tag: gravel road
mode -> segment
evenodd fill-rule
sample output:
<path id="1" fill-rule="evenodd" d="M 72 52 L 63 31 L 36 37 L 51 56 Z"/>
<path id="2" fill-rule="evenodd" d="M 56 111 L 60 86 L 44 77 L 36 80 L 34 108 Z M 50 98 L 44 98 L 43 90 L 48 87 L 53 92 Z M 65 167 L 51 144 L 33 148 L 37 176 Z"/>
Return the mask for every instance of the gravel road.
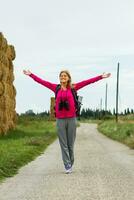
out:
<path id="1" fill-rule="evenodd" d="M 27 165 L 21 168 L 16 176 L 7 179 L 2 183 L 0 185 L 0 200 L 134 200 L 134 150 L 130 150 L 129 148 L 124 145 L 110 139 L 109 139 L 98 132 L 95 124 L 82 124 L 77 130 L 77 136 L 75 144 L 75 162 L 72 174 L 65 174 L 61 158 L 61 154 L 59 145 L 58 140 L 51 144 L 43 154 L 33 161 Z"/>

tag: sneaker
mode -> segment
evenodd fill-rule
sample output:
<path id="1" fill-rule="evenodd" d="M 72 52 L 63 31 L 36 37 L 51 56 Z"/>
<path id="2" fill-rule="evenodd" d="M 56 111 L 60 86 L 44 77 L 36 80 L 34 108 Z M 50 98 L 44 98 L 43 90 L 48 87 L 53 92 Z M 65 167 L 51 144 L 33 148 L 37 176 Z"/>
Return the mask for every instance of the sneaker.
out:
<path id="1" fill-rule="evenodd" d="M 72 169 L 71 165 L 69 165 L 65 167 L 65 173 L 68 173 L 66 174 L 71 173 L 72 173 Z"/>
<path id="2" fill-rule="evenodd" d="M 67 174 L 72 173 L 72 167 L 68 169 L 65 169 L 65 173 Z"/>

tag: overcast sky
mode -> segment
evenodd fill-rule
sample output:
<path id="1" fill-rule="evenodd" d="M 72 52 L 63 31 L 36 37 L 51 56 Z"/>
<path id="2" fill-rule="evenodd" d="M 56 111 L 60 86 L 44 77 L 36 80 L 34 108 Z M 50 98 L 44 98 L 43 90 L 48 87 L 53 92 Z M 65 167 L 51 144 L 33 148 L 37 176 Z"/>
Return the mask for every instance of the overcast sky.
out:
<path id="1" fill-rule="evenodd" d="M 108 82 L 108 109 L 113 109 L 115 106 L 116 75 L 117 62 L 120 62 L 120 84 L 119 107 L 120 111 L 128 107 L 134 109 L 134 22 L 134 0 L 128 0 L 48 0 L 28 0 L 18 1 L 19 0 L 6 1 L 8 0 L 0 1 L 1 10 L 0 13 L 0 30 L 8 40 L 8 43 L 14 45 L 16 50 L 16 58 L 14 61 L 14 67 L 15 79 L 14 84 L 17 90 L 16 103 L 16 112 L 21 113 L 26 111 L 31 108 L 36 112 L 41 112 L 50 108 L 50 97 L 54 95 L 50 90 L 36 83 L 30 78 L 22 74 L 22 69 L 29 69 L 35 74 L 44 79 L 56 83 L 59 81 L 58 76 L 61 69 L 68 69 L 72 75 L 73 82 L 84 80 L 101 74 L 104 72 L 112 72 L 111 78 L 100 81 L 79 90 L 79 94 L 83 96 L 83 107 L 88 107 L 94 109 L 100 107 L 100 100 L 102 97 L 104 108 L 105 92 L 105 86 Z"/>

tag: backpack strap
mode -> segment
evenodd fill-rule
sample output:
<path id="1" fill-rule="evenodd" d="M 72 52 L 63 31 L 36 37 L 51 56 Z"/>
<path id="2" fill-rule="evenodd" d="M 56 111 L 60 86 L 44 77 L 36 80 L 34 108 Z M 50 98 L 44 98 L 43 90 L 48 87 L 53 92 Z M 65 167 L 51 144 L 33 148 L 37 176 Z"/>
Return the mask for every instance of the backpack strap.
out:
<path id="1" fill-rule="evenodd" d="M 80 117 L 80 111 L 82 103 L 79 101 L 79 96 L 77 95 L 77 91 L 73 88 L 71 88 L 71 89 L 75 103 L 75 107 L 76 111 L 74 112 L 76 112 L 76 116 L 79 117 Z"/>
<path id="2" fill-rule="evenodd" d="M 71 88 L 71 91 L 73 95 L 73 97 L 75 101 L 75 105 L 76 105 L 78 101 L 77 97 L 77 93 L 75 89 L 73 88 Z"/>
<path id="3" fill-rule="evenodd" d="M 61 86 L 59 83 L 56 87 L 55 96 L 55 100 L 57 97 L 58 91 L 60 90 Z"/>

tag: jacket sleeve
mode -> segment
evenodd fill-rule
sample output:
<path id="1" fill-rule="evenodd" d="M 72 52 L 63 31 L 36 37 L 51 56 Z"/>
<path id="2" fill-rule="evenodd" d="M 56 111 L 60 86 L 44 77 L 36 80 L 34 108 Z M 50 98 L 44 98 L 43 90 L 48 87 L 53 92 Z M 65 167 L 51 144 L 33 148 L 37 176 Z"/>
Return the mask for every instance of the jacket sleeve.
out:
<path id="1" fill-rule="evenodd" d="M 82 81 L 74 84 L 75 89 L 78 90 L 90 84 L 100 80 L 103 79 L 102 76 L 103 75 L 98 75 L 100 76 L 96 76 L 96 77 L 85 80 Z"/>
<path id="2" fill-rule="evenodd" d="M 44 86 L 51 90 L 55 93 L 57 84 L 52 83 L 42 79 L 35 75 L 36 74 L 31 73 L 29 76 L 35 81 Z"/>

